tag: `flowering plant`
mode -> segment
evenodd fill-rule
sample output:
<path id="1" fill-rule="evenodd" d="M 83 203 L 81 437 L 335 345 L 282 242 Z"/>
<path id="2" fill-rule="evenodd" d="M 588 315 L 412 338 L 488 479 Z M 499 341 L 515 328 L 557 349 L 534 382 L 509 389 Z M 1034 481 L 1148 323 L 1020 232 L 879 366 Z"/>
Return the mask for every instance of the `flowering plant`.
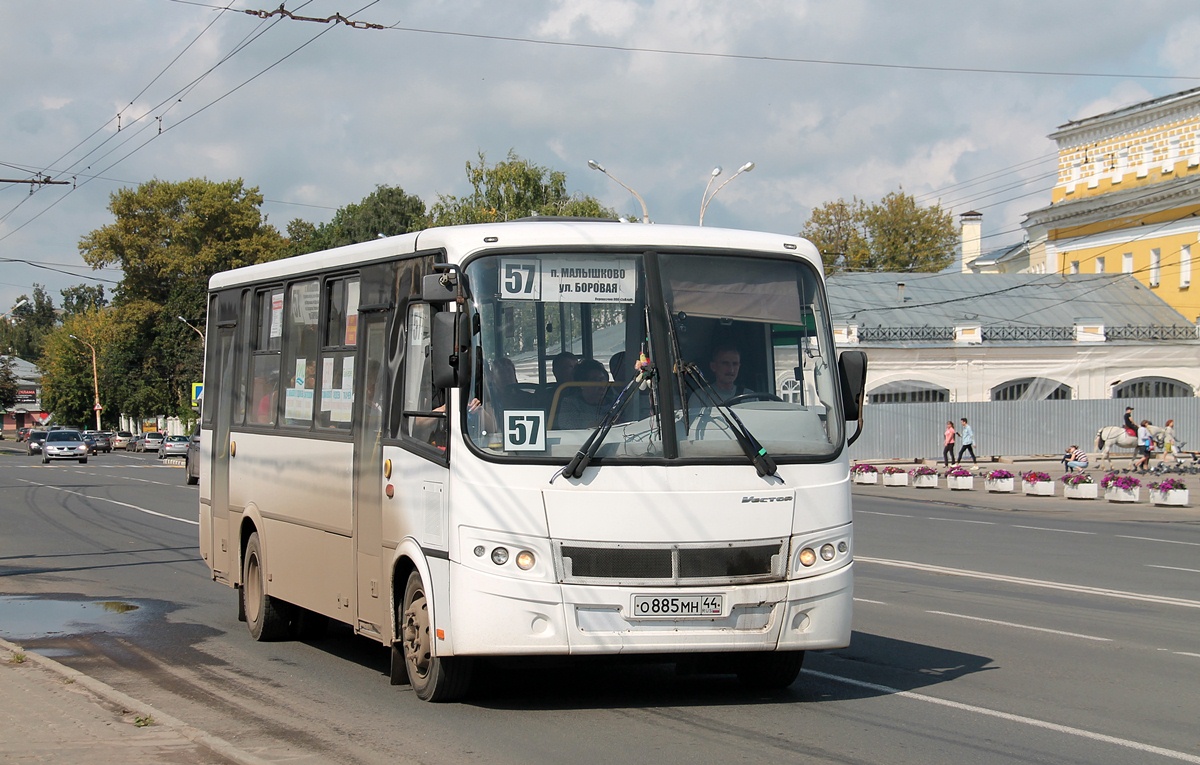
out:
<path id="1" fill-rule="evenodd" d="M 959 466 L 957 466 L 951 469 L 945 474 L 949 477 L 970 477 L 973 475 L 969 469 Z"/>
<path id="2" fill-rule="evenodd" d="M 937 475 L 938 471 L 934 468 L 926 465 L 922 465 L 909 471 L 910 475 L 915 476 Z"/>
<path id="3" fill-rule="evenodd" d="M 893 465 L 887 465 L 883 470 L 884 473 L 890 475 L 905 473 L 906 471 L 901 467 Z"/>
<path id="4" fill-rule="evenodd" d="M 1029 471 L 1021 475 L 1023 481 L 1029 483 L 1049 482 L 1053 480 L 1048 473 L 1037 471 Z"/>
<path id="5" fill-rule="evenodd" d="M 1124 490 L 1133 490 L 1139 488 L 1141 484 L 1140 480 L 1134 476 L 1126 475 L 1120 475 L 1116 473 L 1108 473 L 1101 479 L 1101 486 L 1105 489 L 1114 488 Z"/>
<path id="6" fill-rule="evenodd" d="M 1149 484 L 1149 489 L 1154 492 L 1159 492 L 1164 494 L 1174 490 L 1185 490 L 1187 485 L 1180 479 L 1167 478 L 1160 482 Z"/>
<path id="7" fill-rule="evenodd" d="M 851 472 L 856 474 L 863 473 L 876 473 L 878 472 L 877 468 L 873 465 L 865 463 L 856 463 L 851 467 Z"/>
<path id="8" fill-rule="evenodd" d="M 1014 478 L 1014 474 L 1007 470 L 1003 469 L 998 469 L 989 472 L 987 476 L 988 480 L 993 480 L 1010 479 Z"/>
<path id="9" fill-rule="evenodd" d="M 1060 480 L 1066 485 L 1071 486 L 1077 486 L 1081 484 L 1090 484 L 1094 483 L 1092 476 L 1086 473 L 1070 473 L 1062 476 Z"/>

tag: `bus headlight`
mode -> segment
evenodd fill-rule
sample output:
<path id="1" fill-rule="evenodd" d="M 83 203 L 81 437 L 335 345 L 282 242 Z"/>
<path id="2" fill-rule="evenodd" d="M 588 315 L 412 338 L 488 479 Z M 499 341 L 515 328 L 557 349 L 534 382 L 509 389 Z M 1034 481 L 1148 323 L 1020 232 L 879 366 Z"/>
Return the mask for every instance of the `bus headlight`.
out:
<path id="1" fill-rule="evenodd" d="M 504 565 L 509 559 L 509 553 L 507 549 L 503 547 L 497 547 L 492 550 L 491 557 L 492 562 L 497 565 Z"/>
<path id="2" fill-rule="evenodd" d="M 812 548 L 807 547 L 802 549 L 798 558 L 802 566 L 809 567 L 813 565 L 816 561 L 816 554 Z"/>
<path id="3" fill-rule="evenodd" d="M 518 553 L 516 557 L 516 563 L 517 567 L 524 571 L 528 571 L 534 567 L 536 561 L 533 553 L 526 550 Z"/>
<path id="4" fill-rule="evenodd" d="M 820 556 L 825 561 L 831 561 L 835 555 L 835 550 L 833 544 L 827 543 L 820 548 Z"/>

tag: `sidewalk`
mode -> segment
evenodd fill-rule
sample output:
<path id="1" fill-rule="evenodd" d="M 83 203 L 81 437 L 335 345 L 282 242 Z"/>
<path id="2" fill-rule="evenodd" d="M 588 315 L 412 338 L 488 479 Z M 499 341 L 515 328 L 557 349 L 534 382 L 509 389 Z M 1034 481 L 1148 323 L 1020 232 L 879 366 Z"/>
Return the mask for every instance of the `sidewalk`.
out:
<path id="1" fill-rule="evenodd" d="M 0 760 L 6 764 L 86 762 L 91 765 L 267 765 L 268 761 L 240 750 L 225 741 L 193 727 L 84 674 L 0 639 Z"/>
<path id="2" fill-rule="evenodd" d="M 1142 484 L 1140 503 L 1116 503 L 1105 501 L 1102 489 L 1098 500 L 1075 500 L 1064 497 L 1062 482 L 1058 480 L 1065 472 L 1059 458 L 1020 458 L 1001 462 L 981 461 L 976 466 L 968 463 L 963 466 L 976 472 L 973 490 L 950 490 L 944 477 L 940 477 L 937 489 L 916 489 L 912 485 L 900 487 L 877 484 L 851 484 L 854 497 L 887 497 L 945 505 L 1015 512 L 1029 512 L 1053 514 L 1069 513 L 1076 517 L 1104 520 L 1195 523 L 1200 521 L 1200 476 L 1181 476 L 1190 484 L 1189 489 L 1197 491 L 1197 496 L 1189 499 L 1189 505 L 1181 507 L 1156 507 L 1149 499 L 1148 484 L 1171 476 L 1137 475 Z M 1026 496 L 1021 491 L 1020 474 L 1031 471 L 1046 472 L 1055 482 L 1054 496 Z M 1005 469 L 1017 476 L 1015 490 L 1011 493 L 991 493 L 986 490 L 984 480 L 988 472 L 997 469 Z M 908 470 L 917 467 L 917 463 L 888 460 L 865 461 L 881 470 L 890 463 Z M 1107 472 L 1093 467 L 1085 471 L 1098 483 Z M 946 469 L 939 463 L 927 462 L 942 475 Z M 1128 459 L 1116 463 L 1122 467 L 1128 467 Z"/>

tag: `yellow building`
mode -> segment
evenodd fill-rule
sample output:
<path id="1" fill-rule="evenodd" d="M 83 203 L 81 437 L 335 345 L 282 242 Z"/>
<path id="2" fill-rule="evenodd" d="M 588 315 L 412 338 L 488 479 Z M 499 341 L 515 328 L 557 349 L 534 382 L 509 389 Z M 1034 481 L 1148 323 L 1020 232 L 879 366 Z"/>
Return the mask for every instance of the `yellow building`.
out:
<path id="1" fill-rule="evenodd" d="M 1200 257 L 1200 87 L 1067 123 L 1049 136 L 1058 144 L 1058 172 L 1050 206 L 1029 213 L 1023 223 L 1030 245 L 1029 271 L 1061 274 L 1130 273 L 1183 316 L 1200 321 L 1200 287 L 1192 290 L 1192 257 Z"/>

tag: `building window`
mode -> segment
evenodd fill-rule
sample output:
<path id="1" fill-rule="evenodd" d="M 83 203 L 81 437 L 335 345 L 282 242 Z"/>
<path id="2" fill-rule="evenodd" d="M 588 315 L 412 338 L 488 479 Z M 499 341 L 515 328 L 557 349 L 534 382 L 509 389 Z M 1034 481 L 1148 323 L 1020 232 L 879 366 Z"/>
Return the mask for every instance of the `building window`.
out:
<path id="1" fill-rule="evenodd" d="M 1133 274 L 1133 253 L 1124 253 L 1122 257 L 1122 273 L 1126 273 Z"/>
<path id="2" fill-rule="evenodd" d="M 1146 377 L 1132 380 L 1123 383 L 1114 389 L 1112 398 L 1189 398 L 1195 395 L 1191 386 L 1175 379 L 1159 377 Z"/>
<path id="3" fill-rule="evenodd" d="M 992 389 L 991 394 L 991 401 L 1044 400 L 1070 400 L 1072 396 L 1071 388 L 1055 380 L 1044 378 L 1026 378 L 1007 382 Z"/>
<path id="4" fill-rule="evenodd" d="M 1069 272 L 1072 275 L 1076 275 L 1080 273 L 1080 266 L 1079 261 L 1070 261 Z"/>
<path id="5" fill-rule="evenodd" d="M 1191 249 L 1190 245 L 1182 245 L 1180 253 L 1180 279 L 1179 288 L 1186 288 L 1190 286 L 1191 270 Z"/>
<path id="6" fill-rule="evenodd" d="M 1095 273 L 1105 273 L 1105 258 L 1102 256 L 1095 258 Z"/>
<path id="7" fill-rule="evenodd" d="M 1161 273 L 1161 251 L 1157 247 L 1150 250 L 1150 266 L 1149 283 L 1151 287 L 1155 287 L 1159 286 Z"/>
<path id="8" fill-rule="evenodd" d="M 872 404 L 905 403 L 932 403 L 947 402 L 949 398 L 949 390 L 923 381 L 913 380 L 905 380 L 888 383 L 877 388 L 868 394 L 868 401 Z"/>

